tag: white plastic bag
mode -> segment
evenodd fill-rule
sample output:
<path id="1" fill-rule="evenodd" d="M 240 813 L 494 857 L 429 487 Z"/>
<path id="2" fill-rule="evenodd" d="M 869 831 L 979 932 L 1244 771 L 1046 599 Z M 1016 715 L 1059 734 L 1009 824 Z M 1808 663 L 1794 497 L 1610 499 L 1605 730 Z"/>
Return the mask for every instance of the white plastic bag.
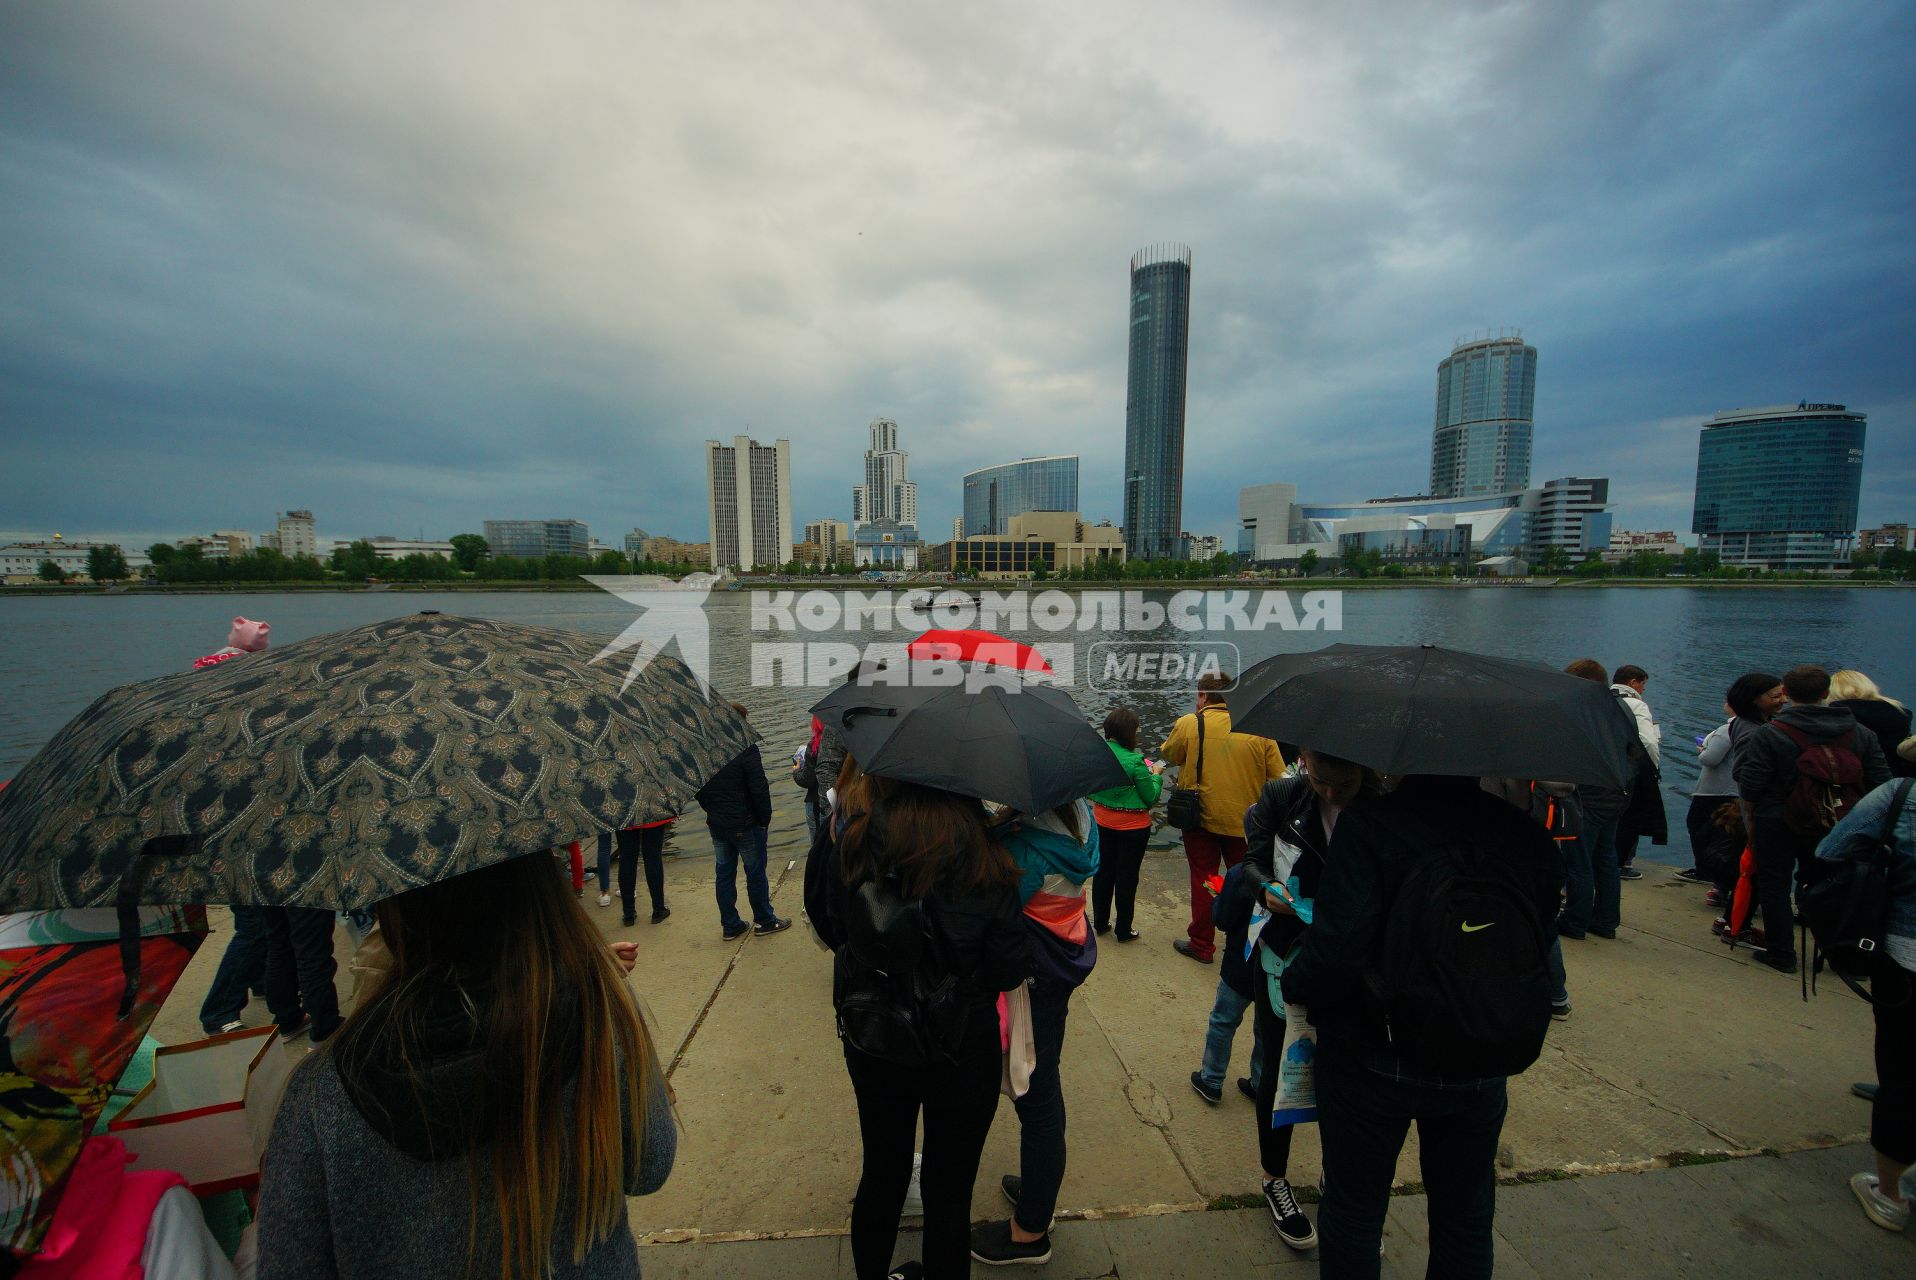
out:
<path id="1" fill-rule="evenodd" d="M 1282 1050 L 1279 1056 L 1277 1090 L 1272 1113 L 1272 1127 L 1278 1127 L 1313 1122 L 1317 1119 L 1314 1072 L 1317 1049 L 1317 1030 L 1308 1023 L 1305 1005 L 1285 1004 L 1285 1032 Z"/>
<path id="2" fill-rule="evenodd" d="M 999 1008 L 1003 1062 L 1001 1089 L 1005 1096 L 1016 1100 L 1028 1091 L 1030 1079 L 1035 1067 L 1035 1047 L 1028 986 L 1021 982 L 1016 988 L 999 996 Z"/>

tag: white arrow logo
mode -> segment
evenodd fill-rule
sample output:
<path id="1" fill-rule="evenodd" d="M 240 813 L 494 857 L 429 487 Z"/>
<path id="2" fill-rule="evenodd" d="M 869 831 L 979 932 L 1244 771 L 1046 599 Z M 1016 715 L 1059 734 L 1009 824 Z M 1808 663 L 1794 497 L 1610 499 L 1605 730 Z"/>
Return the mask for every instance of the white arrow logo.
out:
<path id="1" fill-rule="evenodd" d="M 703 694 L 709 702 L 709 624 L 703 607 L 717 576 L 699 571 L 677 582 L 658 575 L 587 576 L 585 580 L 642 610 L 639 618 L 630 624 L 594 657 L 595 662 L 628 649 L 635 650 L 621 688 L 622 694 L 657 654 L 663 653 L 668 644 L 676 643 L 681 660 L 689 667 Z"/>

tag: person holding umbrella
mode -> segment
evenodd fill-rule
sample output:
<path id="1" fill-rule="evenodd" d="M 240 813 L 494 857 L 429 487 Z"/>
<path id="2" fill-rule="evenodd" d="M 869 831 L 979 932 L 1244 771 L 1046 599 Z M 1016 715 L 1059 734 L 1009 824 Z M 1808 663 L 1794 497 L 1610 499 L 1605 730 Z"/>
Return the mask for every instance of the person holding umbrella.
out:
<path id="1" fill-rule="evenodd" d="M 849 1233 L 858 1280 L 952 1280 L 969 1274 L 968 1229 L 977 1165 L 995 1114 L 1002 1068 L 996 996 L 1023 983 L 1030 971 L 1030 943 L 1019 913 L 1016 867 L 988 830 L 982 804 L 953 792 L 859 772 L 855 753 L 846 757 L 834 823 L 836 840 L 821 840 L 807 875 L 807 913 L 835 959 L 834 1000 L 848 1074 L 856 1097 L 863 1154 Z M 915 1137 L 921 1111 L 925 1134 L 920 1184 L 923 1207 L 922 1261 L 889 1267 L 912 1173 Z M 920 993 L 941 988 L 949 993 L 934 1029 Z M 900 930 L 881 927 L 885 917 L 913 922 Z"/>
<path id="2" fill-rule="evenodd" d="M 1310 928 L 1280 983 L 1285 1002 L 1305 1005 L 1319 1034 L 1314 1076 L 1326 1181 L 1317 1224 L 1325 1276 L 1377 1277 L 1380 1241 L 1399 1153 L 1412 1123 L 1417 1124 L 1428 1200 L 1431 1275 L 1486 1278 L 1491 1274 L 1497 1148 L 1507 1104 L 1506 1079 L 1535 1062 L 1552 1018 L 1547 928 L 1556 911 L 1563 876 L 1555 843 L 1540 824 L 1480 786 L 1479 777 L 1537 776 L 1620 786 L 1634 773 L 1632 725 L 1607 688 L 1532 664 L 1440 649 L 1335 645 L 1316 653 L 1274 657 L 1246 672 L 1230 702 L 1243 730 L 1296 741 L 1402 779 L 1386 797 L 1342 811 L 1329 838 Z"/>
<path id="3" fill-rule="evenodd" d="M 1085 917 L 1085 885 L 1099 869 L 1099 837 L 1089 801 L 1078 800 L 1035 815 L 1001 814 L 996 825 L 1020 874 L 1018 891 L 1032 945 L 1033 969 L 1030 992 L 1034 1064 L 1027 1091 L 1013 1101 L 1020 1121 L 1020 1173 L 1001 1178 L 1001 1188 L 1014 1207 L 1013 1217 L 974 1229 L 970 1256 L 987 1264 L 1044 1263 L 1050 1256 L 1049 1232 L 1066 1165 L 1066 1111 L 1059 1069 L 1070 997 L 1095 967 L 1097 948 Z"/>
<path id="4" fill-rule="evenodd" d="M 894 1275 L 964 1277 L 980 1243 L 968 1235 L 970 1192 L 1001 1075 L 998 1025 L 979 1000 L 1058 966 L 1090 967 L 1096 948 L 1083 919 L 1083 884 L 1097 869 L 1089 809 L 1080 797 L 1117 785 L 1126 775 L 1067 693 L 1005 673 L 1006 681 L 924 684 L 849 680 L 812 707 L 849 753 L 836 813 L 840 850 L 825 849 L 807 865 L 806 911 L 835 958 L 835 1006 L 860 1110 L 866 1165 L 853 1213 L 853 1248 L 860 1280 L 883 1280 L 910 1176 L 914 1117 L 925 1106 L 927 1131 L 921 1183 L 925 1218 L 923 1270 L 908 1266 Z M 1040 1062 L 1030 1090 L 1054 1125 L 1035 1134 L 1051 1155 L 1036 1161 L 1054 1199 L 1062 1167 L 1062 1093 L 1038 1090 L 1045 1049 L 1036 1045 Z M 989 797 L 1021 815 L 1030 839 L 1021 871 L 985 829 L 980 799 Z M 1051 954 L 1038 961 L 1040 929 L 1030 927 L 1020 894 L 1060 929 L 1042 944 Z M 1004 1261 L 1042 1261 L 1049 1251 L 1047 1236 L 1038 1245 Z M 1062 998 L 1054 1009 L 1058 1043 L 1062 1041 Z M 1034 983 L 1034 1042 L 1042 994 Z"/>
<path id="5" fill-rule="evenodd" d="M 641 825 L 681 811 L 697 788 L 755 740 L 745 722 L 674 658 L 655 655 L 628 676 L 599 664 L 599 643 L 577 632 L 422 612 L 296 643 L 274 653 L 112 690 L 60 732 L 0 795 L 0 910 L 205 902 L 376 911 L 392 963 L 344 1025 L 289 1078 L 262 1166 L 260 1276 L 638 1275 L 623 1197 L 663 1182 L 674 1146 L 664 1078 L 615 959 L 547 858 L 583 832 Z"/>
<path id="6" fill-rule="evenodd" d="M 521 857 L 383 901 L 374 908 L 392 962 L 325 1049 L 295 1070 L 277 1112 L 263 1167 L 259 1206 L 260 1280 L 325 1274 L 431 1276 L 638 1275 L 624 1197 L 655 1192 L 671 1173 L 676 1141 L 665 1076 L 619 967 L 576 901 L 539 857 Z"/>
<path id="7" fill-rule="evenodd" d="M 1187 936 L 1172 943 L 1178 953 L 1205 965 L 1214 962 L 1215 944 L 1210 879 L 1244 857 L 1243 814 L 1258 798 L 1265 784 L 1284 775 L 1286 765 L 1274 740 L 1234 730 L 1223 692 L 1233 684 L 1222 672 L 1211 672 L 1199 677 L 1196 710 L 1178 719 L 1159 751 L 1166 763 L 1180 767 L 1178 787 L 1198 791 L 1200 800 L 1198 824 L 1183 829 L 1183 843 L 1190 874 L 1191 905 Z"/>

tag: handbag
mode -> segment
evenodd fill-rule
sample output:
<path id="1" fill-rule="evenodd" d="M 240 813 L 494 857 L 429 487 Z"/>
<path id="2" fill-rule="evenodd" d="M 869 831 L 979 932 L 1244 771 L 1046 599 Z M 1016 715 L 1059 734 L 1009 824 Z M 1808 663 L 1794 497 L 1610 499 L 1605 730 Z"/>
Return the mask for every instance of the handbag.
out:
<path id="1" fill-rule="evenodd" d="M 1000 993 L 998 1000 L 1002 1054 L 1001 1092 L 1015 1101 L 1027 1092 L 1035 1066 L 1035 1046 L 1028 985 L 1022 982 L 1010 991 Z"/>
<path id="2" fill-rule="evenodd" d="M 1201 794 L 1198 789 L 1181 785 L 1173 789 L 1166 804 L 1166 822 L 1182 831 L 1201 828 Z M 1192 773 L 1193 781 L 1201 782 L 1204 745 L 1204 731 L 1203 710 L 1196 712 L 1197 728 L 1197 752 Z M 1178 781 L 1182 784 L 1184 780 L 1182 770 Z"/>

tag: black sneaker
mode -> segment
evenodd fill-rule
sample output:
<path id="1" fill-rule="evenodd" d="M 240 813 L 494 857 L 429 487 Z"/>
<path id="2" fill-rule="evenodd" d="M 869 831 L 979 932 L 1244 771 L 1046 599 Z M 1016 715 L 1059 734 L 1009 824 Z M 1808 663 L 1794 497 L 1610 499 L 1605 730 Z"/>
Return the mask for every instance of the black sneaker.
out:
<path id="1" fill-rule="evenodd" d="M 1640 880 L 1644 877 L 1642 872 L 1633 866 L 1627 866 L 1619 868 L 1619 879 L 1629 881 Z"/>
<path id="2" fill-rule="evenodd" d="M 744 936 L 749 931 L 750 926 L 741 922 L 738 926 L 722 929 L 722 940 L 727 942 L 734 941 Z"/>
<path id="3" fill-rule="evenodd" d="M 1879 1091 L 1879 1084 L 1875 1082 L 1856 1082 L 1851 1085 L 1851 1093 L 1861 1099 L 1872 1103 L 1876 1101 Z"/>
<path id="4" fill-rule="evenodd" d="M 1770 967 L 1785 975 L 1794 975 L 1799 971 L 1795 956 L 1780 956 L 1766 950 L 1753 952 L 1752 957 L 1757 963 Z"/>
<path id="5" fill-rule="evenodd" d="M 1608 929 L 1591 926 L 1587 932 L 1592 936 L 1607 940 L 1615 940 L 1618 932 L 1613 928 Z"/>
<path id="6" fill-rule="evenodd" d="M 887 1280 L 921 1280 L 925 1273 L 922 1262 L 914 1260 L 902 1262 L 887 1274 Z"/>
<path id="7" fill-rule="evenodd" d="M 1172 945 L 1175 952 L 1201 964 L 1209 965 L 1214 963 L 1214 957 L 1201 955 L 1196 951 L 1192 942 L 1187 939 L 1176 939 Z"/>
<path id="8" fill-rule="evenodd" d="M 1209 1104 L 1213 1106 L 1220 1105 L 1222 1098 L 1221 1088 L 1215 1088 L 1204 1081 L 1200 1071 L 1192 1071 L 1190 1078 L 1190 1083 L 1195 1092 Z"/>
<path id="9" fill-rule="evenodd" d="M 1105 936 L 1110 930 L 1110 925 L 1107 923 L 1094 923 L 1093 928 L 1094 933 L 1099 936 Z"/>
<path id="10" fill-rule="evenodd" d="M 671 915 L 670 907 L 662 905 L 655 908 L 650 915 L 651 923 L 656 924 L 660 923 Z"/>
<path id="11" fill-rule="evenodd" d="M 1257 1087 L 1250 1077 L 1239 1077 L 1236 1081 L 1236 1086 L 1241 1093 L 1255 1103 L 1257 1097 Z"/>
<path id="12" fill-rule="evenodd" d="M 1130 930 L 1120 928 L 1116 930 L 1115 937 L 1118 942 L 1125 943 L 1136 941 L 1142 935 L 1134 929 Z"/>
<path id="13" fill-rule="evenodd" d="M 625 926 L 632 926 L 636 924 L 637 918 L 636 914 L 630 911 L 625 911 L 622 916 L 622 924 Z"/>
<path id="14" fill-rule="evenodd" d="M 1567 998 L 1561 1001 L 1551 1001 L 1551 1016 L 1554 1021 L 1565 1021 L 1569 1019 L 1571 1012 L 1571 1005 Z"/>
<path id="15" fill-rule="evenodd" d="M 1042 1265 L 1051 1259 L 1051 1244 L 1048 1232 L 1036 1241 L 1020 1242 L 1012 1239 L 1010 1220 L 1003 1220 L 990 1223 L 974 1228 L 971 1234 L 970 1252 L 973 1259 L 988 1265 Z"/>
<path id="16" fill-rule="evenodd" d="M 755 925 L 754 931 L 757 936 L 766 936 L 780 932 L 790 928 L 792 923 L 788 918 L 775 918 L 770 922 Z"/>
<path id="17" fill-rule="evenodd" d="M 1314 1247 L 1317 1242 L 1317 1234 L 1310 1220 L 1302 1211 L 1287 1180 L 1282 1178 L 1264 1181 L 1263 1186 L 1264 1198 L 1273 1218 L 1276 1229 L 1283 1242 L 1294 1249 L 1303 1250 Z"/>
<path id="18" fill-rule="evenodd" d="M 1691 882 L 1704 883 L 1709 883 L 1708 877 L 1697 868 L 1693 867 L 1679 870 L 1675 873 L 1678 878 Z"/>

